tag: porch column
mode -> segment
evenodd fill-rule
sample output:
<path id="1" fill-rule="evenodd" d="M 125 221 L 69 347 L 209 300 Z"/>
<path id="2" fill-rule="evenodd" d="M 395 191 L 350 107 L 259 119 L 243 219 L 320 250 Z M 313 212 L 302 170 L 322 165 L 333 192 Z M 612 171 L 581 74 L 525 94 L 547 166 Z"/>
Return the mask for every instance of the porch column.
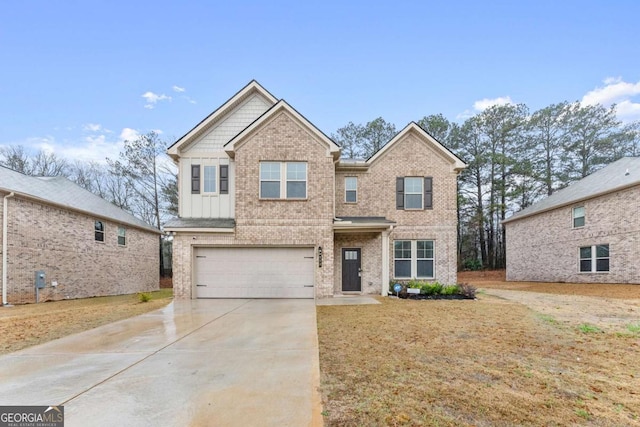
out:
<path id="1" fill-rule="evenodd" d="M 389 280 L 389 238 L 390 230 L 385 230 L 381 232 L 382 250 L 382 277 L 381 296 L 388 296 Z"/>

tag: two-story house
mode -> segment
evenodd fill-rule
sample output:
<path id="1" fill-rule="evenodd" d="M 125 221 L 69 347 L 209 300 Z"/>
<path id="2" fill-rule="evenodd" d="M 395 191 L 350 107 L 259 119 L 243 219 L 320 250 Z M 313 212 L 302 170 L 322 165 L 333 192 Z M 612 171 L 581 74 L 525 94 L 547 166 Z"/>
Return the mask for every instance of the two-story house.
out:
<path id="1" fill-rule="evenodd" d="M 513 215 L 503 222 L 506 230 L 506 279 L 512 281 L 568 282 L 579 283 L 640 283 L 639 260 L 640 223 L 637 212 L 640 201 L 640 157 L 625 157 L 590 175 Z"/>
<path id="2" fill-rule="evenodd" d="M 387 294 L 390 280 L 417 278 L 451 284 L 456 283 L 456 182 L 458 173 L 467 165 L 414 123 L 409 124 L 381 149 L 366 161 L 340 159 L 340 147 L 285 101 L 277 99 L 256 82 L 252 81 L 170 147 L 167 152 L 179 167 L 179 217 L 164 226 L 173 236 L 174 294 L 182 298 L 269 298 L 317 298 L 343 294 Z"/>

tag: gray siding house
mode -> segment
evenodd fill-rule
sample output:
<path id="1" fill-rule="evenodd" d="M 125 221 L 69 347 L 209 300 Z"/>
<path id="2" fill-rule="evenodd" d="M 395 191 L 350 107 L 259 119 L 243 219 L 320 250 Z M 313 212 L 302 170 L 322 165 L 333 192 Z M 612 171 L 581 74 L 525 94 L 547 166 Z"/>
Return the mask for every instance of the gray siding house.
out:
<path id="1" fill-rule="evenodd" d="M 2 226 L 0 233 L 2 263 L 0 267 L 3 304 L 36 302 L 35 271 L 44 271 L 44 288 L 39 290 L 39 301 L 134 293 L 157 289 L 159 285 L 159 231 L 101 198 L 62 177 L 32 177 L 0 166 L 0 197 L 3 206 L 0 215 Z"/>
<path id="2" fill-rule="evenodd" d="M 340 159 L 341 148 L 285 101 L 277 99 L 256 82 L 252 81 L 170 147 L 168 153 L 179 167 L 179 217 L 165 224 L 165 230 L 173 234 L 173 268 L 174 294 L 179 298 L 318 298 L 347 294 L 386 294 L 390 281 L 414 278 L 456 283 L 456 182 L 458 174 L 467 165 L 414 123 L 410 123 L 370 159 L 358 161 Z"/>
<path id="3" fill-rule="evenodd" d="M 586 283 L 640 283 L 640 218 L 638 214 L 640 207 L 640 157 L 627 157 L 619 160 L 539 202 L 515 214 L 504 221 L 506 232 L 506 278 L 510 281 L 532 281 Z"/>

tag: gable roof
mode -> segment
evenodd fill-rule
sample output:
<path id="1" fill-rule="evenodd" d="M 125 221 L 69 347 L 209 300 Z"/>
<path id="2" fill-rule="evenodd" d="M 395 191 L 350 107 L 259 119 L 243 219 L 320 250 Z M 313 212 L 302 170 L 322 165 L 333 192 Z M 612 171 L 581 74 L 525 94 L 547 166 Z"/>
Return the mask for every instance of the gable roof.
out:
<path id="1" fill-rule="evenodd" d="M 371 164 L 380 158 L 396 143 L 409 133 L 412 132 L 439 151 L 442 155 L 452 163 L 455 171 L 459 172 L 467 167 L 466 163 L 464 162 L 450 150 L 444 146 L 417 124 L 414 122 L 410 122 L 406 127 L 399 132 L 386 144 L 369 158 L 366 161 L 367 164 Z"/>
<path id="2" fill-rule="evenodd" d="M 272 104 L 276 103 L 277 99 L 255 80 L 253 80 L 244 87 L 223 104 L 215 110 L 168 148 L 167 153 L 172 159 L 177 160 L 179 156 L 179 152 L 182 148 L 186 147 L 210 129 L 223 118 L 232 110 L 244 101 L 254 94 L 258 94 L 262 96 Z"/>
<path id="3" fill-rule="evenodd" d="M 89 215 L 153 232 L 160 234 L 159 230 L 110 203 L 98 196 L 86 190 L 64 177 L 37 177 L 29 176 L 5 167 L 0 166 L 0 190 L 33 199 L 63 208 L 84 213 Z"/>
<path id="4" fill-rule="evenodd" d="M 231 158 L 233 158 L 238 144 L 264 123 L 280 112 L 285 111 L 292 116 L 306 127 L 318 137 L 322 141 L 326 144 L 331 154 L 337 159 L 340 154 L 340 146 L 320 130 L 312 123 L 291 106 L 284 100 L 279 101 L 233 138 L 224 145 L 224 149 Z"/>
<path id="5" fill-rule="evenodd" d="M 542 200 L 507 218 L 502 223 L 506 223 L 583 201 L 640 184 L 640 157 L 624 157 L 597 171 Z"/>

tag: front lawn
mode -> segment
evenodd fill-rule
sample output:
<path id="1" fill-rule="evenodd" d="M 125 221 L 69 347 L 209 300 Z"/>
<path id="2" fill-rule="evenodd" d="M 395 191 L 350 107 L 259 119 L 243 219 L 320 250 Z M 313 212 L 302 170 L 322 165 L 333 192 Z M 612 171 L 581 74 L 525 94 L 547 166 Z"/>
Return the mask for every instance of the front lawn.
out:
<path id="1" fill-rule="evenodd" d="M 141 302 L 141 294 L 135 294 L 67 300 L 34 304 L 17 305 L 12 307 L 0 307 L 0 354 L 10 353 L 18 350 L 72 334 L 145 313 L 163 307 L 172 301 L 173 289 L 163 289 L 158 291 L 145 293 L 148 302 Z"/>
<path id="2" fill-rule="evenodd" d="M 598 425 L 605 426 L 640 425 L 640 337 L 638 333 L 621 334 L 588 332 L 554 322 L 519 304 L 484 295 L 475 301 L 418 301 L 381 298 L 382 305 L 317 307 L 322 392 L 325 423 L 329 426 L 366 426 L 424 425 L 429 426 Z"/>

